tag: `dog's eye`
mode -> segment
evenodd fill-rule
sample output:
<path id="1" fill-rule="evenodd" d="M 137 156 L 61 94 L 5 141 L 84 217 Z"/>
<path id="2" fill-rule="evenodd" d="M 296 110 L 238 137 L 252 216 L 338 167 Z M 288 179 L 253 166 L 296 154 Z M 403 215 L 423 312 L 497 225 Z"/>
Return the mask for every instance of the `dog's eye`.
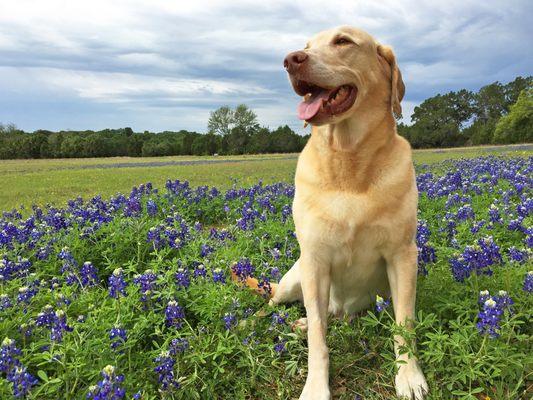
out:
<path id="1" fill-rule="evenodd" d="M 348 39 L 343 37 L 339 37 L 334 40 L 334 45 L 343 45 L 352 44 L 353 42 Z"/>

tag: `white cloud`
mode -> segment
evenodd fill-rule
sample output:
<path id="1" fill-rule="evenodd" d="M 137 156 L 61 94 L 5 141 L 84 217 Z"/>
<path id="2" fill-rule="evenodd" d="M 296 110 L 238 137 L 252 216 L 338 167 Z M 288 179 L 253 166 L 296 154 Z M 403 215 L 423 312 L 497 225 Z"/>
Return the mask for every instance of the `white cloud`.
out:
<path id="1" fill-rule="evenodd" d="M 406 83 L 405 116 L 423 99 L 439 92 L 463 88 L 476 89 L 497 79 L 507 81 L 519 74 L 530 74 L 533 56 L 525 47 L 531 36 L 529 17 L 533 8 L 527 0 L 517 0 L 511 5 L 503 0 L 455 0 L 424 2 L 411 0 L 355 1 L 338 0 L 256 1 L 193 1 L 147 0 L 117 1 L 3 0 L 0 4 L 0 95 L 0 121 L 12 121 L 25 129 L 60 129 L 70 117 L 70 126 L 75 127 L 78 119 L 88 123 L 84 107 L 93 109 L 98 122 L 113 126 L 139 120 L 139 114 L 145 112 L 151 115 L 137 129 L 161 130 L 183 121 L 183 128 L 203 130 L 209 110 L 219 104 L 246 102 L 256 109 L 264 124 L 274 126 L 285 122 L 294 128 L 299 125 L 294 112 L 296 101 L 280 63 L 287 52 L 301 47 L 311 35 L 323 29 L 343 24 L 355 25 L 367 30 L 380 41 L 394 45 Z M 40 105 L 58 101 L 77 105 L 68 116 L 50 115 L 43 127 L 36 118 L 23 117 L 24 95 L 29 99 L 25 115 L 32 112 L 31 103 L 36 100 Z M 98 118 L 99 105 L 106 106 L 112 111 Z M 188 111 L 195 108 L 194 117 Z"/>

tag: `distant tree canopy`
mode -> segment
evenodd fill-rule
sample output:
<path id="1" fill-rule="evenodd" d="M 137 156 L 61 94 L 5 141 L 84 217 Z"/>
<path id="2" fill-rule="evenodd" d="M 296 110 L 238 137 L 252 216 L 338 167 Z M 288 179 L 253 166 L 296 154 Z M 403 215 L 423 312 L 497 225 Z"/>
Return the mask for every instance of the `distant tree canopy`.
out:
<path id="1" fill-rule="evenodd" d="M 31 158 L 59 158 L 127 156 L 135 157 L 185 155 L 237 154 L 253 153 L 300 152 L 309 137 L 298 135 L 287 126 L 279 127 L 273 131 L 257 125 L 235 125 L 226 135 L 204 134 L 182 130 L 177 132 L 167 131 L 158 133 L 144 132 L 135 133 L 131 128 L 107 129 L 100 131 L 65 131 L 55 132 L 40 130 L 30 133 L 23 132 L 12 125 L 0 125 L 0 159 Z"/>
<path id="2" fill-rule="evenodd" d="M 55 132 L 40 130 L 30 133 L 19 130 L 14 124 L 0 125 L 0 159 L 31 158 L 52 158 L 125 156 L 140 157 L 151 156 L 270 153 L 300 152 L 307 141 L 308 136 L 299 136 L 286 125 L 273 130 L 260 126 L 255 112 L 242 103 L 234 109 L 224 106 L 212 112 L 208 122 L 208 134 L 203 134 L 184 130 L 155 133 L 149 132 L 135 132 L 129 127 L 96 131 L 63 131 Z M 533 77 L 519 77 L 506 84 L 497 82 L 484 86 L 477 93 L 464 89 L 437 95 L 427 99 L 414 109 L 410 125 L 398 123 L 398 133 L 407 138 L 415 148 L 444 147 L 498 143 L 518 143 L 533 142 Z"/>
<path id="3" fill-rule="evenodd" d="M 497 81 L 483 87 L 476 93 L 463 89 L 456 92 L 450 92 L 443 95 L 439 94 L 427 99 L 415 108 L 411 117 L 412 125 L 398 124 L 398 132 L 409 140 L 414 148 L 445 147 L 498 143 L 520 143 L 533 141 L 533 108 L 531 104 L 533 77 L 519 77 L 505 85 Z"/>

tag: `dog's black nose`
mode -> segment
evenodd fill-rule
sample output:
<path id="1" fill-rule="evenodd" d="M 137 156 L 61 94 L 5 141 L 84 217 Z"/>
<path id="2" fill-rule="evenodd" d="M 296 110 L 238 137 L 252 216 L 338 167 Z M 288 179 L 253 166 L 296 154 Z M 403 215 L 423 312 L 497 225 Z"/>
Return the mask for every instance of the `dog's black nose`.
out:
<path id="1" fill-rule="evenodd" d="M 292 73 L 299 69 L 305 62 L 308 58 L 308 55 L 303 51 L 297 51 L 295 52 L 290 53 L 285 57 L 284 62 L 284 66 L 286 70 L 290 73 Z"/>

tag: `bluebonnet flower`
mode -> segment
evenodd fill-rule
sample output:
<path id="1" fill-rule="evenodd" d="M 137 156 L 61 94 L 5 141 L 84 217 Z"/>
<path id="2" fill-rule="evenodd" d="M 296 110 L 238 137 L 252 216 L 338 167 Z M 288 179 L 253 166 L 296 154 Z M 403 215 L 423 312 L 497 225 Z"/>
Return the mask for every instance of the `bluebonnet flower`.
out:
<path id="1" fill-rule="evenodd" d="M 435 263 L 437 259 L 435 249 L 430 245 L 429 240 L 431 232 L 430 231 L 426 221 L 421 221 L 418 222 L 417 228 L 416 241 L 418 249 L 418 272 L 423 275 L 427 275 L 427 269 L 425 268 L 426 264 Z"/>
<path id="2" fill-rule="evenodd" d="M 36 254 L 36 257 L 40 260 L 47 260 L 50 255 L 52 251 L 52 247 L 49 245 L 45 245 L 47 246 L 40 247 Z"/>
<path id="3" fill-rule="evenodd" d="M 253 344 L 257 344 L 260 342 L 256 339 L 254 339 L 256 335 L 256 333 L 257 332 L 253 331 L 242 340 L 242 344 L 247 346 Z"/>
<path id="4" fill-rule="evenodd" d="M 511 314 L 512 310 L 512 306 L 514 302 L 510 297 L 506 291 L 500 290 L 497 296 L 493 297 L 497 304 L 497 306 L 503 310 L 508 310 Z"/>
<path id="5" fill-rule="evenodd" d="M 278 281 L 278 283 L 281 278 L 281 276 L 282 276 L 280 271 L 279 268 L 275 267 L 273 267 L 270 271 L 270 277 L 271 281 Z"/>
<path id="6" fill-rule="evenodd" d="M 125 398 L 125 389 L 121 388 L 121 385 L 124 380 L 124 375 L 117 375 L 115 371 L 115 367 L 111 365 L 107 365 L 102 371 L 103 379 L 96 384 L 98 385 L 91 386 L 87 395 L 87 399 L 96 400 L 119 400 Z"/>
<path id="7" fill-rule="evenodd" d="M 491 266 L 502 262 L 502 257 L 499 248 L 490 236 L 478 240 L 477 244 L 473 246 L 466 246 L 462 254 L 452 257 L 449 261 L 453 276 L 457 281 L 462 282 L 474 272 L 479 275 L 482 274 L 491 275 L 492 273 Z"/>
<path id="8" fill-rule="evenodd" d="M 283 206 L 281 212 L 282 210 L 282 221 L 285 223 L 292 214 L 292 208 L 290 204 L 287 204 Z"/>
<path id="9" fill-rule="evenodd" d="M 109 338 L 111 342 L 111 347 L 113 350 L 117 350 L 117 348 L 121 347 L 127 340 L 127 334 L 126 330 L 118 326 L 116 326 L 110 330 L 109 334 Z"/>
<path id="10" fill-rule="evenodd" d="M 462 206 L 457 210 L 456 218 L 460 221 L 470 219 L 474 219 L 475 215 L 473 210 L 470 204 L 466 204 Z"/>
<path id="11" fill-rule="evenodd" d="M 174 300 L 169 301 L 165 310 L 165 317 L 167 326 L 169 326 L 177 328 L 181 328 L 183 319 L 185 318 L 185 314 L 183 308 Z"/>
<path id="12" fill-rule="evenodd" d="M 478 315 L 479 320 L 476 326 L 478 330 L 481 334 L 487 334 L 490 338 L 495 338 L 499 336 L 500 322 L 503 312 L 502 308 L 498 306 L 497 302 L 490 297 L 483 305 L 483 309 Z"/>
<path id="13" fill-rule="evenodd" d="M 67 306 L 72 303 L 71 302 L 70 299 L 69 299 L 62 293 L 57 293 L 55 294 L 56 302 L 56 306 L 60 308 L 60 307 Z"/>
<path id="14" fill-rule="evenodd" d="M 482 290 L 484 291 L 480 291 L 479 295 L 478 302 L 481 306 L 490 298 L 490 294 L 488 290 Z"/>
<path id="15" fill-rule="evenodd" d="M 78 267 L 78 264 L 71 253 L 68 247 L 64 247 L 60 252 L 57 257 L 64 261 L 60 271 L 62 274 L 66 274 L 66 281 L 68 285 L 72 285 L 79 282 L 76 272 Z"/>
<path id="16" fill-rule="evenodd" d="M 21 349 L 17 348 L 14 340 L 6 337 L 3 341 L 0 347 L 0 372 L 6 374 L 10 371 L 16 366 L 20 365 L 18 358 L 21 354 Z"/>
<path id="17" fill-rule="evenodd" d="M 26 397 L 31 389 L 31 387 L 38 383 L 37 379 L 27 372 L 25 367 L 23 366 L 18 357 L 21 355 L 20 349 L 16 347 L 15 341 L 9 338 L 5 338 L 0 347 L 0 372 L 6 375 L 6 379 L 13 384 L 13 393 L 14 397 Z"/>
<path id="18" fill-rule="evenodd" d="M 28 322 L 30 323 L 23 323 L 19 326 L 18 330 L 21 334 L 22 335 L 26 337 L 30 337 L 32 335 L 34 326 L 34 322 L 32 321 Z"/>
<path id="19" fill-rule="evenodd" d="M 281 254 L 280 250 L 278 248 L 274 247 L 274 248 L 270 250 L 270 252 L 274 259 L 274 260 L 278 261 L 281 255 Z"/>
<path id="20" fill-rule="evenodd" d="M 158 375 L 158 382 L 160 383 L 162 391 L 165 392 L 170 391 L 174 389 L 178 389 L 180 386 L 179 382 L 175 379 L 174 369 L 175 361 L 170 355 L 169 351 L 163 351 L 158 357 L 154 359 L 156 366 L 154 370 Z"/>
<path id="21" fill-rule="evenodd" d="M 36 318 L 35 323 L 37 326 L 42 327 L 51 328 L 56 318 L 54 309 L 51 305 L 48 305 L 44 306 L 42 311 L 38 314 Z"/>
<path id="22" fill-rule="evenodd" d="M 203 258 L 207 257 L 207 256 L 213 252 L 214 252 L 214 248 L 208 244 L 202 244 L 200 250 L 200 257 Z"/>
<path id="23" fill-rule="evenodd" d="M 381 297 L 382 296 L 376 295 L 376 311 L 379 313 L 383 312 L 390 304 L 390 300 L 386 300 Z"/>
<path id="24" fill-rule="evenodd" d="M 25 366 L 19 365 L 13 368 L 7 375 L 6 378 L 13 386 L 13 394 L 15 398 L 22 397 L 26 397 L 30 392 L 32 387 L 38 384 L 39 382 L 34 376 L 27 371 Z"/>
<path id="25" fill-rule="evenodd" d="M 276 343 L 274 345 L 274 351 L 280 355 L 286 351 L 286 340 L 279 337 L 276 339 Z"/>
<path id="26" fill-rule="evenodd" d="M 98 280 L 97 271 L 93 264 L 91 262 L 87 261 L 85 261 L 80 270 L 81 283 L 82 287 L 87 287 L 94 286 L 97 284 Z"/>
<path id="27" fill-rule="evenodd" d="M 7 309 L 12 307 L 13 305 L 11 301 L 11 300 L 7 294 L 1 294 L 0 297 L 0 311 L 2 311 L 7 310 Z"/>
<path id="28" fill-rule="evenodd" d="M 258 278 L 258 287 L 262 292 L 263 296 L 268 297 L 269 297 L 272 292 L 272 288 L 270 282 L 268 278 L 265 274 L 261 274 Z"/>
<path id="29" fill-rule="evenodd" d="M 34 285 L 30 286 L 26 286 L 20 287 L 18 291 L 17 302 L 20 303 L 29 303 L 32 298 L 37 294 L 37 290 Z"/>
<path id="30" fill-rule="evenodd" d="M 213 270 L 213 280 L 215 283 L 219 283 L 224 284 L 226 281 L 225 275 L 221 268 L 217 268 Z"/>
<path id="31" fill-rule="evenodd" d="M 223 318 L 224 325 L 226 330 L 229 330 L 237 325 L 237 319 L 235 315 L 231 313 L 226 313 Z"/>
<path id="32" fill-rule="evenodd" d="M 207 271 L 204 265 L 203 264 L 199 264 L 195 267 L 194 272 L 194 276 L 196 277 L 200 277 L 205 278 L 207 275 Z"/>
<path id="33" fill-rule="evenodd" d="M 510 260 L 521 264 L 526 262 L 529 258 L 529 254 L 528 250 L 521 250 L 517 249 L 514 245 L 508 249 L 508 252 Z"/>
<path id="34" fill-rule="evenodd" d="M 175 275 L 176 281 L 178 287 L 188 288 L 190 284 L 190 278 L 189 271 L 186 269 L 182 268 L 178 268 L 178 269 Z"/>
<path id="35" fill-rule="evenodd" d="M 178 354 L 181 354 L 188 350 L 190 346 L 189 341 L 185 338 L 176 338 L 171 340 L 171 342 L 169 346 L 169 353 L 174 356 Z"/>
<path id="36" fill-rule="evenodd" d="M 495 223 L 499 223 L 499 224 L 503 223 L 503 221 L 501 217 L 500 212 L 498 208 L 495 204 L 491 204 L 491 205 L 489 208 L 489 218 L 491 222 Z"/>
<path id="37" fill-rule="evenodd" d="M 156 289 L 156 284 L 157 276 L 152 270 L 148 269 L 142 274 L 135 276 L 133 280 L 135 284 L 139 285 L 139 290 L 141 294 L 141 301 L 146 304 L 150 298 L 152 291 Z"/>
<path id="38" fill-rule="evenodd" d="M 273 326 L 278 325 L 285 325 L 288 317 L 288 313 L 282 314 L 283 313 L 274 312 L 272 315 L 272 324 Z"/>
<path id="39" fill-rule="evenodd" d="M 146 204 L 147 212 L 148 215 L 153 217 L 154 216 L 157 214 L 158 210 L 157 204 L 151 199 L 149 199 Z"/>
<path id="40" fill-rule="evenodd" d="M 66 319 L 67 317 L 63 310 L 57 310 L 55 313 L 55 318 L 51 327 L 51 340 L 55 342 L 62 342 L 64 332 L 68 332 L 74 329 L 68 325 Z"/>
<path id="41" fill-rule="evenodd" d="M 524 280 L 523 289 L 525 292 L 529 293 L 533 293 L 533 271 L 529 271 L 526 275 Z"/>
<path id="42" fill-rule="evenodd" d="M 234 274 L 242 281 L 246 280 L 246 278 L 251 277 L 253 277 L 255 270 L 255 268 L 248 259 L 244 258 L 246 259 L 242 259 L 237 262 L 233 264 L 231 268 Z"/>
<path id="43" fill-rule="evenodd" d="M 108 279 L 109 289 L 109 293 L 110 297 L 118 299 L 121 295 L 125 297 L 127 295 L 125 290 L 127 286 L 124 276 L 123 269 L 121 268 L 116 268 L 113 272 Z"/>

